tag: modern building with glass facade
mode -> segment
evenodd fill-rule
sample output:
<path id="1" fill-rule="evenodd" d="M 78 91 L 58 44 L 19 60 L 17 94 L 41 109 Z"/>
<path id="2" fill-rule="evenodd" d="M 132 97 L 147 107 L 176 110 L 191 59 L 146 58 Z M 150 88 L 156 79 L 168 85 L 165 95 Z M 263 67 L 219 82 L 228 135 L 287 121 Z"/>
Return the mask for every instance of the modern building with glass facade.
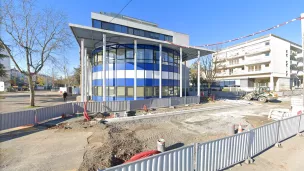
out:
<path id="1" fill-rule="evenodd" d="M 179 33 L 164 29 L 159 28 L 157 24 L 125 16 L 101 12 L 101 13 L 91 13 L 92 23 L 92 27 L 70 24 L 72 31 L 80 46 L 81 66 L 82 71 L 81 82 L 81 87 L 82 101 L 86 101 L 90 98 L 95 101 L 110 101 L 137 100 L 153 98 L 173 97 L 174 96 L 183 97 L 183 88 L 188 83 L 189 76 L 186 72 L 185 62 L 188 60 L 201 57 L 212 53 L 212 51 L 198 47 L 193 47 L 189 46 L 189 36 L 185 34 Z"/>

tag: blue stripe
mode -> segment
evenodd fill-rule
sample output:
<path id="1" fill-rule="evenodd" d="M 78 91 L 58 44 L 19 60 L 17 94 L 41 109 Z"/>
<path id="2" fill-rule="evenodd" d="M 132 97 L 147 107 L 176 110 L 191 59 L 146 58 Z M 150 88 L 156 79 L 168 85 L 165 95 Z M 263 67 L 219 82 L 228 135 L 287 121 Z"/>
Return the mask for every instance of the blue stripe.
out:
<path id="1" fill-rule="evenodd" d="M 93 68 L 93 72 L 103 71 L 102 70 L 102 65 L 95 65 L 97 66 L 93 66 L 92 70 Z"/>
<path id="2" fill-rule="evenodd" d="M 95 79 L 94 81 L 93 79 L 92 86 L 102 86 L 103 84 L 102 83 L 102 79 Z"/>
<path id="3" fill-rule="evenodd" d="M 126 70 L 126 64 L 125 63 L 123 64 L 116 64 L 116 70 Z"/>
<path id="4" fill-rule="evenodd" d="M 153 86 L 153 79 L 145 79 L 145 86 Z"/>
<path id="5" fill-rule="evenodd" d="M 169 69 L 168 70 L 168 65 L 162 65 L 162 71 L 168 71 Z"/>
<path id="6" fill-rule="evenodd" d="M 134 70 L 134 63 L 126 63 L 126 70 Z"/>
<path id="7" fill-rule="evenodd" d="M 153 86 L 159 86 L 159 79 L 153 79 Z"/>
<path id="8" fill-rule="evenodd" d="M 134 79 L 130 78 L 126 78 L 126 86 L 134 86 Z"/>
<path id="9" fill-rule="evenodd" d="M 144 86 L 145 82 L 145 79 L 139 79 L 138 77 L 137 82 L 137 86 Z"/>
<path id="10" fill-rule="evenodd" d="M 134 86 L 134 79 L 132 78 L 120 78 L 118 79 L 107 79 L 106 82 L 106 86 Z M 159 86 L 159 79 L 148 79 L 138 78 L 137 81 L 137 86 Z M 162 79 L 162 86 L 179 86 L 179 80 L 167 79 Z M 97 79 L 92 81 L 92 86 L 102 86 L 102 79 Z"/>
<path id="11" fill-rule="evenodd" d="M 123 64 L 109 64 L 106 66 L 106 70 L 134 70 L 134 63 L 127 63 Z M 138 63 L 137 66 L 137 70 L 144 70 L 159 71 L 159 64 L 145 63 Z M 179 73 L 179 67 L 167 65 L 162 65 L 162 71 L 172 72 Z M 95 72 L 103 71 L 103 69 L 102 65 L 95 65 L 97 66 L 93 66 L 92 71 Z"/>

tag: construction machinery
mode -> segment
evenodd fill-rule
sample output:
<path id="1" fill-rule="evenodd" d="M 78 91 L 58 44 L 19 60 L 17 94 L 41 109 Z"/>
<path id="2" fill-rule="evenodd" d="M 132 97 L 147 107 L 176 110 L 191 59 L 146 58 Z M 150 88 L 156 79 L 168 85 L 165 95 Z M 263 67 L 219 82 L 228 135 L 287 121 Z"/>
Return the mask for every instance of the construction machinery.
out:
<path id="1" fill-rule="evenodd" d="M 275 100 L 277 99 L 277 94 L 271 91 L 269 87 L 259 87 L 255 88 L 253 92 L 249 93 L 244 96 L 244 99 L 249 101 L 252 100 L 257 100 L 261 102 L 265 102 Z"/>

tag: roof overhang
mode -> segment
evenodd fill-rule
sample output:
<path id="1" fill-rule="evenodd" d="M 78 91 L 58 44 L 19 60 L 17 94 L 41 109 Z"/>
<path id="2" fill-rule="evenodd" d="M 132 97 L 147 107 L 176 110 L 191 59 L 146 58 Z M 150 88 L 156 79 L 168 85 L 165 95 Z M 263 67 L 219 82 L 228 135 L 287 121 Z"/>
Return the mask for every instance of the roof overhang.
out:
<path id="1" fill-rule="evenodd" d="M 106 39 L 107 45 L 116 44 L 133 44 L 135 39 L 136 41 L 137 39 L 137 44 L 145 44 L 159 46 L 157 45 L 162 44 L 162 47 L 166 47 L 171 49 L 178 50 L 182 47 L 183 54 L 187 54 L 183 57 L 183 61 L 187 61 L 198 57 L 198 51 L 200 51 L 200 56 L 205 56 L 214 53 L 214 51 L 207 49 L 206 49 L 199 47 L 188 46 L 178 45 L 170 42 L 152 39 L 133 35 L 122 33 L 107 30 L 101 29 L 85 26 L 74 24 L 69 24 L 70 27 L 79 45 L 82 39 L 84 40 L 84 47 L 87 48 L 88 53 L 90 53 L 96 48 L 101 46 L 99 45 L 102 45 L 103 34 L 106 34 Z"/>

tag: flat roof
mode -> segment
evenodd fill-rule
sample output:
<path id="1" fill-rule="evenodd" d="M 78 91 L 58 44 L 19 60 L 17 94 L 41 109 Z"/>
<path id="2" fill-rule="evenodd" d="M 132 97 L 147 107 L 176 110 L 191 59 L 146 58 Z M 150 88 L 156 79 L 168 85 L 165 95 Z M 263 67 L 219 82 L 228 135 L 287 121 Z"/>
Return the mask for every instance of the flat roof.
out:
<path id="1" fill-rule="evenodd" d="M 192 59 L 197 58 L 198 51 L 200 51 L 200 56 L 205 56 L 214 53 L 214 51 L 212 50 L 207 49 L 199 47 L 189 46 L 178 45 L 171 42 L 170 42 L 159 40 L 143 37 L 133 35 L 107 30 L 80 25 L 76 24 L 72 24 L 70 23 L 69 25 L 80 47 L 81 38 L 82 39 L 84 39 L 84 44 L 85 48 L 87 48 L 88 53 L 91 53 L 94 49 L 98 47 L 99 46 L 95 46 L 99 43 L 102 43 L 103 35 L 104 34 L 106 34 L 107 44 L 107 45 L 116 44 L 133 44 L 136 39 L 138 44 L 145 44 L 158 46 L 160 43 L 164 47 L 170 48 L 171 49 L 178 50 L 182 47 L 183 53 L 187 55 L 183 55 L 183 61 L 187 61 Z"/>
<path id="2" fill-rule="evenodd" d="M 235 45 L 229 46 L 221 50 L 222 51 L 227 50 L 231 48 L 239 46 L 244 44 L 247 43 L 253 42 L 264 38 L 271 37 L 275 37 L 288 42 L 294 45 L 301 47 L 302 46 L 294 42 L 288 40 L 276 35 L 272 34 L 266 34 L 268 35 L 261 36 L 247 41 L 236 44 Z"/>

